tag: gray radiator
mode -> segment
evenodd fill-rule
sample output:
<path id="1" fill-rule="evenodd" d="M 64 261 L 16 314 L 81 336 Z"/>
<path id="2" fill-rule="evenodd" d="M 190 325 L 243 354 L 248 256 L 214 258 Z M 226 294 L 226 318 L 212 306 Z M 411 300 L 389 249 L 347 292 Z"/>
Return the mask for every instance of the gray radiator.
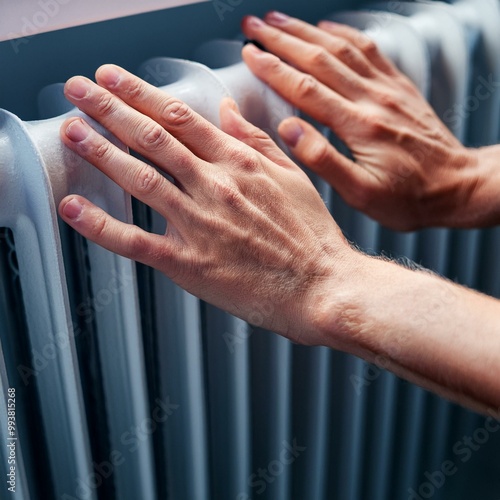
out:
<path id="1" fill-rule="evenodd" d="M 8 111 L 0 111 L 0 472 L 6 483 L 0 486 L 0 498 L 28 499 L 185 500 L 307 500 L 466 499 L 499 500 L 500 492 L 499 442 L 496 422 L 459 408 L 360 359 L 324 348 L 303 348 L 258 327 L 272 311 L 272 299 L 254 312 L 253 327 L 197 300 L 154 270 L 133 263 L 82 239 L 58 220 L 55 207 L 65 194 L 79 192 L 117 217 L 155 232 L 164 231 L 164 221 L 61 145 L 58 129 L 65 118 L 76 113 L 62 97 L 62 83 L 42 89 L 39 100 L 40 121 L 24 122 Z M 497 0 L 464 0 L 451 5 L 436 2 L 372 4 L 369 10 L 337 13 L 335 19 L 365 30 L 400 68 L 411 77 L 455 135 L 466 144 L 477 146 L 496 143 L 500 140 L 500 8 Z M 349 207 L 321 180 L 311 177 L 346 235 L 368 252 L 407 257 L 461 283 L 500 298 L 500 229 L 462 230 L 433 229 L 412 233 L 393 233 Z M 296 111 L 256 79 L 240 60 L 241 42 L 217 40 L 202 44 L 189 60 L 150 58 L 137 74 L 181 98 L 216 124 L 220 98 L 232 94 L 246 117 L 272 134 L 282 119 Z M 14 466 L 15 492 L 8 491 L 10 469 Z"/>

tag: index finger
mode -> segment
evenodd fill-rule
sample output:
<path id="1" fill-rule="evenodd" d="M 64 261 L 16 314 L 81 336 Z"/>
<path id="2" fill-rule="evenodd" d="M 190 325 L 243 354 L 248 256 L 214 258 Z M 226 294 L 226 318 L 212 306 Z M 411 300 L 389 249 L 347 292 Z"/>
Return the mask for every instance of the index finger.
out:
<path id="1" fill-rule="evenodd" d="M 281 61 L 278 57 L 260 50 L 253 44 L 247 44 L 244 48 L 242 54 L 244 60 L 255 75 L 266 83 L 281 96 L 315 119 L 335 130 L 339 129 L 356 111 L 354 104 L 320 82 L 315 78 L 296 69 Z"/>
<path id="2" fill-rule="evenodd" d="M 392 62 L 382 54 L 373 40 L 364 33 L 350 26 L 327 20 L 325 20 L 318 23 L 317 31 L 323 31 L 335 36 L 343 38 L 351 44 L 359 49 L 371 63 L 378 67 L 378 69 L 390 75 L 394 75 L 397 71 Z"/>
<path id="3" fill-rule="evenodd" d="M 118 66 L 108 64 L 100 67 L 96 73 L 96 80 L 98 84 L 120 99 L 130 107 L 151 118 L 160 125 L 188 149 L 198 157 L 209 162 L 217 161 L 220 157 L 220 152 L 225 150 L 231 139 L 214 125 L 193 110 L 181 100 L 171 96 Z"/>
<path id="4" fill-rule="evenodd" d="M 321 47 L 337 59 L 339 64 L 344 67 L 343 72 L 350 71 L 363 77 L 369 77 L 373 76 L 375 68 L 373 64 L 369 61 L 356 45 L 349 43 L 343 38 L 327 32 L 298 19 L 290 17 L 282 13 L 273 11 L 267 14 L 264 19 L 264 26 L 267 26 L 267 31 L 276 30 L 284 36 L 291 37 L 304 43 L 306 42 Z M 250 36 L 254 37 L 264 30 L 252 30 L 252 24 L 257 23 L 259 18 L 248 17 L 243 20 L 243 27 L 245 31 L 253 31 Z M 277 50 L 276 36 L 270 36 L 268 35 L 265 40 L 258 40 L 268 49 L 280 56 Z M 303 50 L 295 54 L 289 53 L 303 59 L 307 56 Z"/>
<path id="5" fill-rule="evenodd" d="M 266 49 L 300 70 L 313 75 L 326 85 L 347 98 L 355 97 L 364 91 L 364 84 L 362 76 L 368 76 L 373 74 L 373 68 L 359 51 L 343 40 L 334 37 L 318 29 L 325 39 L 329 39 L 330 43 L 317 44 L 289 33 L 277 22 L 277 26 L 268 24 L 253 16 L 248 16 L 242 21 L 242 26 L 246 35 L 251 39 L 260 42 Z"/>

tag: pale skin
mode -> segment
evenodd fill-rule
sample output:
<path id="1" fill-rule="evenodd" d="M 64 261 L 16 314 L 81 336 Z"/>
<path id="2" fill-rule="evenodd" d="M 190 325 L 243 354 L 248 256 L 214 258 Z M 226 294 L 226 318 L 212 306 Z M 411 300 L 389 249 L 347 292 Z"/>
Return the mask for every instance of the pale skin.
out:
<path id="1" fill-rule="evenodd" d="M 221 101 L 221 131 L 180 102 L 116 66 L 105 65 L 96 72 L 96 84 L 82 76 L 69 80 L 64 89 L 69 100 L 158 167 L 154 168 L 120 151 L 78 117 L 67 120 L 60 131 L 65 144 L 167 220 L 167 234 L 155 235 L 116 220 L 84 198 L 69 194 L 58 207 L 62 218 L 84 236 L 110 250 L 160 270 L 189 292 L 247 321 L 260 304 L 272 302 L 273 313 L 260 325 L 305 345 L 324 345 L 358 355 L 459 403 L 486 413 L 500 408 L 500 302 L 427 273 L 412 271 L 354 250 L 344 237 L 308 178 L 263 132 L 244 120 L 232 99 Z M 273 14 L 262 24 L 247 18 L 242 25 L 247 36 L 260 42 L 282 59 L 247 45 L 242 54 L 252 71 L 290 101 L 331 128 L 351 149 L 356 163 L 340 155 L 317 131 L 297 118 L 286 119 L 278 129 L 296 157 L 331 183 L 347 201 L 393 229 L 410 229 L 444 224 L 455 227 L 478 227 L 499 223 L 498 147 L 475 151 L 462 147 L 443 126 L 412 85 L 357 31 L 336 25 L 312 26 Z M 402 182 L 393 182 L 401 164 L 410 165 Z M 158 172 L 167 173 L 176 180 L 173 184 Z M 425 159 L 411 152 L 425 150 Z"/>

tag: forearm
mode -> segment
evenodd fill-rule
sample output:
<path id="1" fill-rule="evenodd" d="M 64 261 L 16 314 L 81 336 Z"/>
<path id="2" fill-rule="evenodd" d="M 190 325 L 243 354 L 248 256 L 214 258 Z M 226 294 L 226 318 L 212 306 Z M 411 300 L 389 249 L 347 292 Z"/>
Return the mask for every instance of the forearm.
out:
<path id="1" fill-rule="evenodd" d="M 500 365 L 498 358 L 500 351 L 500 303 L 496 300 L 456 285 L 425 272 L 415 272 L 391 263 L 367 257 L 357 269 L 358 279 L 352 281 L 353 285 L 333 295 L 324 309 L 319 323 L 323 333 L 323 342 L 330 347 L 342 349 L 392 371 L 398 375 L 454 401 L 482 412 L 500 407 Z"/>

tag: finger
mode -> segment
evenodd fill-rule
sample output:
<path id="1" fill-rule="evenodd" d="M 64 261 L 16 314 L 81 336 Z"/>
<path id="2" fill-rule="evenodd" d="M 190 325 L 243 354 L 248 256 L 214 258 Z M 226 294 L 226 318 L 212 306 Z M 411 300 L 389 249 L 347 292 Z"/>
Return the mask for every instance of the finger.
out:
<path id="1" fill-rule="evenodd" d="M 100 123 L 126 144 L 178 180 L 181 184 L 185 185 L 197 175 L 194 167 L 199 159 L 155 121 L 130 107 L 111 93 L 86 78 L 80 77 L 73 77 L 65 84 L 65 96 L 80 109 Z"/>
<path id="2" fill-rule="evenodd" d="M 380 70 L 390 75 L 394 75 L 397 71 L 397 70 L 393 63 L 380 52 L 376 44 L 372 39 L 362 32 L 349 26 L 329 21 L 322 21 L 318 24 L 318 28 L 330 34 L 343 39 L 357 48 L 366 58 L 368 60 Z"/>
<path id="3" fill-rule="evenodd" d="M 242 51 L 243 59 L 255 75 L 266 83 L 279 94 L 298 108 L 322 123 L 334 129 L 339 128 L 346 123 L 355 111 L 354 104 L 330 89 L 309 74 L 305 74 L 281 61 L 278 57 L 260 50 L 252 44 L 247 44 Z"/>
<path id="4" fill-rule="evenodd" d="M 117 96 L 125 103 L 151 118 L 162 126 L 195 154 L 199 157 L 209 162 L 213 162 L 220 159 L 220 153 L 226 145 L 227 137 L 215 126 L 195 112 L 186 104 L 180 100 L 168 95 L 163 91 L 119 67 L 114 65 L 104 65 L 97 70 L 96 79 L 99 84 Z"/>
<path id="5" fill-rule="evenodd" d="M 66 145 L 80 156 L 95 166 L 130 194 L 148 205 L 170 220 L 177 220 L 178 214 L 186 208 L 187 196 L 153 167 L 133 157 L 122 151 L 99 134 L 80 118 L 72 118 L 63 123 L 61 130 L 62 139 Z"/>
<path id="6" fill-rule="evenodd" d="M 289 168 L 298 168 L 288 157 L 265 132 L 247 121 L 243 117 L 240 113 L 236 104 L 231 98 L 225 98 L 221 103 L 221 127 L 223 131 L 248 145 L 265 156 L 272 161 L 279 165 Z"/>
<path id="7" fill-rule="evenodd" d="M 281 30 L 302 40 L 321 46 L 343 63 L 360 75 L 366 77 L 370 77 L 374 75 L 374 69 L 369 59 L 367 59 L 362 51 L 358 50 L 357 46 L 347 41 L 343 38 L 332 33 L 327 32 L 296 18 L 293 18 L 279 12 L 270 12 L 264 18 L 265 22 Z"/>
<path id="8" fill-rule="evenodd" d="M 340 94 L 350 99 L 354 99 L 364 92 L 364 83 L 359 74 L 329 53 L 327 49 L 321 45 L 313 44 L 286 33 L 279 29 L 268 25 L 256 17 L 246 17 L 243 22 L 243 29 L 248 37 L 259 42 L 271 52 L 300 70 L 314 76 L 319 81 Z M 343 45 L 347 45 L 345 41 L 342 41 Z"/>
<path id="9" fill-rule="evenodd" d="M 71 195 L 64 198 L 59 205 L 59 212 L 62 219 L 83 236 L 110 251 L 153 267 L 160 268 L 166 273 L 165 266 L 173 266 L 176 253 L 173 239 L 168 237 L 149 233 L 134 225 L 130 225 L 116 220 L 100 208 L 81 196 Z"/>
<path id="10" fill-rule="evenodd" d="M 278 128 L 279 134 L 288 145 L 296 158 L 302 163 L 324 179 L 352 206 L 360 209 L 364 204 L 363 194 L 376 184 L 376 180 L 372 174 L 337 151 L 324 136 L 320 134 L 317 130 L 305 121 L 295 117 L 291 117 L 282 121 Z"/>

